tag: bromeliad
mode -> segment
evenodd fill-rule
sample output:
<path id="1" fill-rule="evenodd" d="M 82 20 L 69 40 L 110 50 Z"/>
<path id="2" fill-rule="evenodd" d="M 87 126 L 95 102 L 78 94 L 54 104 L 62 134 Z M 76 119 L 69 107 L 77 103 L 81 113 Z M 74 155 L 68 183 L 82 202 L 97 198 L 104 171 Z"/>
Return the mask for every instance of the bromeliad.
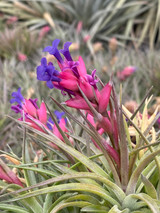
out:
<path id="1" fill-rule="evenodd" d="M 37 79 L 43 81 L 47 81 L 47 86 L 51 89 L 53 88 L 61 90 L 63 95 L 68 93 L 69 99 L 62 103 L 73 108 L 87 111 L 96 120 L 97 124 L 101 130 L 107 133 L 112 141 L 113 148 L 107 142 L 105 148 L 115 160 L 119 163 L 119 157 L 114 158 L 115 152 L 118 157 L 117 151 L 119 151 L 117 126 L 116 115 L 114 112 L 109 115 L 110 112 L 107 112 L 108 105 L 111 100 L 110 100 L 112 89 L 112 83 L 110 80 L 100 91 L 97 85 L 99 81 L 96 75 L 96 69 L 93 70 L 91 74 L 87 74 L 87 71 L 83 60 L 81 56 L 79 56 L 78 60 L 74 61 L 70 53 L 69 48 L 72 43 L 70 42 L 65 42 L 63 50 L 58 50 L 58 46 L 61 40 L 57 39 L 53 41 L 52 46 L 48 46 L 42 51 L 47 52 L 56 58 L 60 71 L 56 70 L 54 66 L 51 62 L 47 63 L 47 59 L 42 57 L 41 65 L 37 67 Z M 91 105 L 97 112 L 97 116 L 96 117 L 90 107 L 86 101 L 85 97 L 87 98 Z"/>

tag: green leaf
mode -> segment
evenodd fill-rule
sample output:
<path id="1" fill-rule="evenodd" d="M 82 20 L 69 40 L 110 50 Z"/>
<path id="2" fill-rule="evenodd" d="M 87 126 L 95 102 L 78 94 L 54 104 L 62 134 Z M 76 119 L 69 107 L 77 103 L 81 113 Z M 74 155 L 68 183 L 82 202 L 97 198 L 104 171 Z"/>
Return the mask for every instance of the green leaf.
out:
<path id="1" fill-rule="evenodd" d="M 154 183 L 152 179 L 153 186 L 155 182 L 155 184 L 156 184 L 159 178 L 158 171 L 156 168 L 157 168 L 154 160 L 151 162 L 150 162 L 148 166 L 143 170 L 142 174 L 148 179 L 154 174 L 154 176 L 157 172 L 157 175 L 152 177 L 154 178 L 154 179 Z M 136 193 L 140 193 L 143 187 L 144 187 L 144 183 L 142 182 L 140 178 L 139 177 L 137 184 L 137 186 Z"/>
<path id="2" fill-rule="evenodd" d="M 36 133 L 42 137 L 46 139 L 44 143 L 49 143 L 47 141 L 53 142 L 56 145 L 66 152 L 73 156 L 78 161 L 79 161 L 92 171 L 105 177 L 108 177 L 108 175 L 102 168 L 92 161 L 90 160 L 84 155 L 79 152 L 73 148 L 67 145 L 63 142 L 56 136 L 53 133 L 49 132 L 50 135 L 48 135 L 35 129 L 30 127 L 27 125 L 23 124 L 23 125 L 25 125 L 27 129 L 31 130 L 31 131 Z M 20 123 L 22 126 L 22 124 L 21 122 L 17 122 Z"/>
<path id="3" fill-rule="evenodd" d="M 26 129 L 24 126 L 23 131 L 23 139 L 22 156 L 22 161 L 25 165 L 25 163 L 30 163 L 30 156 L 28 148 L 28 144 L 26 138 Z M 30 186 L 36 184 L 36 180 L 35 173 L 33 171 L 23 170 L 24 171 L 24 175 L 27 186 Z M 37 198 L 34 197 L 28 200 L 27 201 L 32 208 L 37 210 L 39 209 L 40 212 L 42 212 L 40 203 L 38 202 Z M 40 199 L 42 198 L 40 197 L 39 197 Z M 34 202 L 34 206 L 33 204 Z"/>
<path id="4" fill-rule="evenodd" d="M 53 200 L 51 204 L 53 205 L 47 205 L 47 202 L 44 207 L 46 208 L 43 208 L 47 210 L 42 213 L 50 213 L 52 209 L 58 205 L 58 204 L 67 200 L 67 198 L 70 198 L 76 194 L 74 193 L 66 193 L 62 195 L 57 199 L 56 200 L 53 204 Z M 51 193 L 46 195 L 49 197 L 48 195 L 50 195 L 54 196 L 54 193 Z"/>
<path id="5" fill-rule="evenodd" d="M 134 198 L 133 199 L 132 195 L 127 195 L 129 196 L 126 196 L 122 203 L 122 209 L 129 209 L 131 212 L 137 210 L 138 209 L 140 209 L 147 206 L 146 205 L 144 202 L 137 201 L 139 200 Z"/>
<path id="6" fill-rule="evenodd" d="M 45 198 L 45 200 L 43 206 L 43 213 L 49 213 L 49 208 L 52 204 L 53 203 L 53 199 L 54 193 L 48 193 Z"/>
<path id="7" fill-rule="evenodd" d="M 66 202 L 62 203 L 64 202 L 58 204 L 58 205 L 51 210 L 51 213 L 56 213 L 60 210 L 62 209 L 70 206 L 73 207 L 73 206 L 83 208 L 85 206 L 90 205 L 90 203 L 89 202 L 81 201 L 74 201 L 76 202 L 72 202 L 64 203 Z"/>
<path id="8" fill-rule="evenodd" d="M 113 99 L 115 107 L 116 117 L 117 121 L 118 133 L 120 142 L 119 140 L 120 157 L 120 162 L 121 166 L 120 167 L 120 171 L 122 187 L 125 191 L 128 183 L 129 170 L 128 172 L 129 165 L 129 161 L 128 146 L 126 138 L 125 128 L 123 120 L 122 107 L 123 106 L 119 106 L 115 90 L 114 86 L 112 90 L 113 95 Z M 121 110 L 121 111 L 119 110 L 120 108 Z"/>
<path id="9" fill-rule="evenodd" d="M 158 150 L 150 154 L 146 157 L 139 163 L 137 167 L 132 174 L 129 182 L 127 187 L 126 194 L 131 194 L 135 192 L 136 186 L 138 179 L 140 176 L 142 172 L 145 168 L 153 159 L 153 158 L 159 154 L 160 154 L 160 150 Z"/>
<path id="10" fill-rule="evenodd" d="M 150 197 L 154 199 L 158 199 L 156 190 L 152 183 L 148 180 L 145 176 L 141 175 L 142 182 L 143 182 L 147 193 Z"/>
<path id="11" fill-rule="evenodd" d="M 14 165 L 15 168 L 21 168 L 21 169 L 29 171 L 29 170 L 32 171 L 40 173 L 46 175 L 48 175 L 56 177 L 58 175 L 52 171 L 45 169 L 38 168 L 34 167 L 21 166 L 21 165 L 16 166 Z M 31 185 L 33 185 L 37 184 L 35 183 L 33 184 Z"/>
<path id="12" fill-rule="evenodd" d="M 27 213 L 31 212 L 29 211 L 28 210 L 21 207 L 15 205 L 11 205 L 10 203 L 10 205 L 6 204 L 0 204 L 0 209 L 2 210 L 6 210 L 17 213 Z"/>
<path id="13" fill-rule="evenodd" d="M 118 209 L 117 205 L 116 205 L 112 207 L 108 213 L 129 213 L 130 212 L 129 209 L 125 209 L 121 211 L 121 210 Z"/>
<path id="14" fill-rule="evenodd" d="M 109 208 L 106 207 L 102 205 L 88 205 L 90 206 L 83 207 L 81 210 L 81 212 L 93 212 L 98 213 L 96 212 L 101 213 L 108 213 Z"/>
<path id="15" fill-rule="evenodd" d="M 76 200 L 83 200 L 91 203 L 97 205 L 99 205 L 101 203 L 97 200 L 99 199 L 97 199 L 93 196 L 85 194 L 79 194 L 77 195 L 71 196 L 67 199 L 65 200 L 68 202 L 70 202 Z"/>
<path id="16" fill-rule="evenodd" d="M 23 128 L 23 140 L 22 155 L 22 160 L 23 164 L 28 163 L 30 163 L 31 159 L 30 161 L 29 145 L 27 140 L 26 139 L 26 130 L 27 129 Z M 28 186 L 36 184 L 36 178 L 34 172 L 26 170 L 24 170 L 24 175 L 26 183 L 27 187 Z"/>
<path id="17" fill-rule="evenodd" d="M 151 209 L 152 213 L 156 213 L 160 212 L 160 205 L 159 208 L 155 200 L 150 197 L 149 195 L 142 193 L 140 194 L 132 194 L 131 196 L 134 198 L 139 199 L 145 202 L 147 206 Z"/>
<path id="18" fill-rule="evenodd" d="M 139 209 L 141 210 L 132 211 L 132 213 L 152 213 L 150 209 L 144 208 Z"/>
<path id="19" fill-rule="evenodd" d="M 96 186 L 92 184 L 78 183 L 69 183 L 67 184 L 61 184 L 54 186 L 49 187 L 41 189 L 26 193 L 26 194 L 18 196 L 18 197 L 8 200 L 5 202 L 10 202 L 17 201 L 28 198 L 33 197 L 44 194 L 46 194 L 54 192 L 71 191 L 79 191 L 92 193 L 99 196 L 113 205 L 117 205 L 119 208 L 120 206 L 119 202 L 118 202 L 110 196 L 108 195 L 107 191 L 102 188 L 103 187 Z"/>
<path id="20" fill-rule="evenodd" d="M 102 177 L 104 176 L 97 175 L 94 173 L 89 172 L 91 173 L 85 172 L 87 173 L 81 172 L 80 173 L 76 173 L 63 175 L 57 176 L 59 177 L 52 178 L 46 181 L 40 182 L 42 183 L 37 184 L 34 186 L 29 187 L 15 191 L 14 190 L 14 195 L 16 195 L 20 193 L 36 187 L 43 186 L 47 184 L 51 184 L 56 182 L 61 181 L 72 179 L 85 178 L 93 179 L 98 181 L 101 182 L 106 185 L 106 187 L 114 193 L 117 198 L 118 198 L 119 202 L 123 202 L 124 198 L 125 198 L 125 194 L 117 185 L 106 178 Z M 100 187 L 100 185 L 96 185 L 93 183 L 91 184 L 88 185 L 90 185 L 98 187 Z M 5 195 L 1 196 L 0 197 L 4 197 Z M 108 193 L 106 190 L 105 192 L 108 194 Z M 87 185 L 89 183 L 85 184 Z M 83 182 L 82 184 L 84 184 Z M 8 195 L 7 193 L 6 195 Z M 85 191 L 85 188 L 84 189 Z"/>
<path id="21" fill-rule="evenodd" d="M 96 148 L 94 144 L 90 144 L 90 147 L 92 151 L 93 152 L 97 155 L 98 155 L 102 154 L 103 156 L 100 156 L 99 158 L 102 164 L 108 173 L 110 173 L 110 170 L 107 159 L 104 157 L 103 153 L 97 148 Z M 70 134 L 69 133 L 70 136 L 83 144 L 86 145 L 86 140 L 84 138 Z"/>
<path id="22" fill-rule="evenodd" d="M 35 202 L 35 198 L 28 198 L 28 199 L 21 201 L 21 204 L 27 208 L 27 209 L 31 210 L 35 213 L 39 212 L 39 213 L 43 212 L 41 211 L 42 209 L 38 202 Z M 18 185 L 14 184 L 9 184 L 5 183 L 2 181 L 0 181 L 0 189 L 2 189 L 1 191 L 3 194 L 6 190 L 10 192 L 10 193 L 5 194 L 5 195 L 1 195 L 1 197 L 5 197 L 6 194 L 7 195 L 12 195 L 13 197 L 17 195 L 15 193 L 16 189 L 18 191 L 17 189 L 22 188 Z M 21 189 L 19 190 L 21 190 L 25 189 L 23 188 Z"/>

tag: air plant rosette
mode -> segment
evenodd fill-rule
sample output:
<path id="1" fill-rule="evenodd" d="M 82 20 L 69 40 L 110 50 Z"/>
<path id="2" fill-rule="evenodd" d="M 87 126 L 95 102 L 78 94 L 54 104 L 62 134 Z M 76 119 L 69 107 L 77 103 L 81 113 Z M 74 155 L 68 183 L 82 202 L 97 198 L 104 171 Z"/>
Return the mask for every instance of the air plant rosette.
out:
<path id="1" fill-rule="evenodd" d="M 160 191 L 159 176 L 160 174 L 158 130 L 153 127 L 159 116 L 157 108 L 150 118 L 147 110 L 150 100 L 148 92 L 142 102 L 133 113 L 129 112 L 121 103 L 122 95 L 120 91 L 120 101 L 118 99 L 111 79 L 106 85 L 97 77 L 95 69 L 88 75 L 81 55 L 76 62 L 73 60 L 69 50 L 71 42 L 66 42 L 63 49 L 59 50 L 58 47 L 60 40 L 57 39 L 53 41 L 52 46 L 48 46 L 43 50 L 56 58 L 59 68 L 58 69 L 44 57 L 41 59 L 41 63 L 37 68 L 37 79 L 40 81 L 45 81 L 48 88 L 55 90 L 60 90 L 62 95 L 66 100 L 60 104 L 52 96 L 51 99 L 61 111 L 52 111 L 44 100 L 39 107 L 37 103 L 37 99 L 25 99 L 21 93 L 21 88 L 12 94 L 11 104 L 17 103 L 10 108 L 20 115 L 18 120 L 13 118 L 22 128 L 23 133 L 22 158 L 17 157 L 12 153 L 3 155 L 13 163 L 15 158 L 19 164 L 8 164 L 1 167 L 4 175 L 0 175 L 1 180 L 0 187 L 2 190 L 0 209 L 16 212 L 99 212 L 107 213 L 120 212 L 128 213 L 131 212 L 160 212 Z M 16 179 L 20 182 L 10 181 L 5 178 L 7 174 L 5 168 L 12 167 L 17 169 Z M 30 153 L 31 145 L 30 141 L 37 143 L 40 149 L 36 152 Z M 144 107 L 141 114 L 140 112 L 144 103 Z M 23 179 L 23 184 L 19 181 Z"/>

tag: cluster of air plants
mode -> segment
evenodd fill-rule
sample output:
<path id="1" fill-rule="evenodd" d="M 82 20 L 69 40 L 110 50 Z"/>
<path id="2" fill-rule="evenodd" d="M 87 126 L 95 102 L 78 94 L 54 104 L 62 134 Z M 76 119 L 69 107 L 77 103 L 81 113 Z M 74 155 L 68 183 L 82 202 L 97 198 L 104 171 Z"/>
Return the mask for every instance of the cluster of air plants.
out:
<path id="1" fill-rule="evenodd" d="M 39 28 L 47 24 L 49 24 L 52 28 L 56 29 L 60 27 L 63 29 L 70 26 L 70 24 L 76 25 L 80 20 L 83 24 L 83 28 L 82 35 L 84 39 L 88 35 L 91 41 L 100 40 L 104 42 L 109 40 L 113 36 L 124 42 L 125 41 L 133 41 L 134 45 L 138 47 L 149 42 L 149 46 L 153 48 L 155 43 L 158 47 L 160 41 L 159 34 L 159 19 L 160 21 L 159 12 L 160 4 L 158 0 L 151 2 L 148 0 L 143 1 L 121 0 L 114 0 L 110 1 L 106 0 L 95 0 L 93 5 L 93 0 L 82 0 L 76 1 L 72 0 L 54 1 L 8 1 L 2 0 L 0 3 L 1 12 L 9 16 L 18 17 L 20 25 L 26 26 L 32 29 Z"/>
<path id="2" fill-rule="evenodd" d="M 120 97 L 118 98 L 111 78 L 106 85 L 97 77 L 95 69 L 88 75 L 81 55 L 77 60 L 73 60 L 70 54 L 69 49 L 71 42 L 66 42 L 63 49 L 58 50 L 59 39 L 53 41 L 52 46 L 48 46 L 43 50 L 56 58 L 59 68 L 58 70 L 46 57 L 41 58 L 41 63 L 37 68 L 37 79 L 46 82 L 47 87 L 53 90 L 51 99 L 61 111 L 55 111 L 44 101 L 37 105 L 37 99 L 24 98 L 20 88 L 15 92 L 12 93 L 12 97 L 10 101 L 12 110 L 21 116 L 17 119 L 12 118 L 12 120 L 18 123 L 23 132 L 22 149 L 22 156 L 18 157 L 13 153 L 7 153 L 2 151 L 0 162 L 0 178 L 1 198 L 0 209 L 9 212 L 47 212 L 101 212 L 106 213 L 121 212 L 125 213 L 134 212 L 151 212 L 156 213 L 160 212 L 160 186 L 159 177 L 160 173 L 159 154 L 160 155 L 158 130 L 154 129 L 154 125 L 159 116 L 157 108 L 151 116 L 148 115 L 148 105 L 150 100 L 148 91 L 142 102 L 132 115 L 122 104 L 122 91 L 120 86 Z M 65 98 L 61 104 L 55 99 L 53 94 L 55 90 L 61 90 L 61 96 Z M 128 74 L 128 69 L 119 74 L 124 77 Z M 142 113 L 139 112 L 143 107 Z M 6 163 L 7 160 L 12 163 Z"/>
<path id="3" fill-rule="evenodd" d="M 50 31 L 50 29 L 47 25 L 40 30 L 40 32 L 32 31 L 27 30 L 29 29 L 15 28 L 17 27 L 11 28 L 5 28 L 3 32 L 2 30 L 0 33 L 0 43 L 1 49 L 0 54 L 1 58 L 6 59 L 10 58 L 14 56 L 17 60 L 18 61 L 26 61 L 29 59 L 28 58 L 32 57 L 33 53 L 36 53 L 38 48 L 41 46 L 41 42 L 44 41 L 44 38 L 46 34 Z"/>

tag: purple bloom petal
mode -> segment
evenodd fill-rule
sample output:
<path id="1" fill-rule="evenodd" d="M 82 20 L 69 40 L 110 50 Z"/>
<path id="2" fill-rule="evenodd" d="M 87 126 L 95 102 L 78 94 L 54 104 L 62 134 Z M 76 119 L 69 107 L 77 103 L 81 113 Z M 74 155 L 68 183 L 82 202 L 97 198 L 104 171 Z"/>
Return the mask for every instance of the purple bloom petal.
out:
<path id="1" fill-rule="evenodd" d="M 12 105 L 15 101 L 16 102 L 20 105 L 22 105 L 23 102 L 25 102 L 25 100 L 21 93 L 21 88 L 18 88 L 17 92 L 13 92 L 11 95 L 13 96 L 11 97 L 15 97 L 11 99 L 10 102 Z"/>
<path id="2" fill-rule="evenodd" d="M 54 49 L 58 47 L 60 40 L 61 39 L 56 39 L 52 42 L 52 46 Z"/>
<path id="3" fill-rule="evenodd" d="M 53 63 L 51 62 L 49 62 L 48 65 L 52 65 L 53 67 Z"/>
<path id="4" fill-rule="evenodd" d="M 55 110 L 54 113 L 56 116 L 59 123 L 60 121 L 62 118 L 62 117 L 65 113 L 64 112 L 60 112 L 57 110 Z"/>
<path id="5" fill-rule="evenodd" d="M 74 94 L 76 93 L 71 90 L 67 89 L 60 85 L 54 85 L 54 88 L 56 88 L 62 91 L 60 92 L 64 95 L 67 95 L 63 92 L 66 92 L 70 95 L 76 95 Z"/>
<path id="6" fill-rule="evenodd" d="M 50 78 L 47 72 L 46 73 L 46 68 L 40 65 L 40 66 L 37 67 L 37 79 L 41 81 L 48 81 Z"/>
<path id="7" fill-rule="evenodd" d="M 52 132 L 53 128 L 52 126 L 54 125 L 54 123 L 51 117 L 50 116 L 47 122 L 47 126 Z"/>
<path id="8" fill-rule="evenodd" d="M 54 70 L 54 75 L 58 76 L 60 74 L 58 70 Z"/>
<path id="9" fill-rule="evenodd" d="M 52 81 L 47 81 L 46 86 L 47 84 L 48 88 L 53 89 L 54 87 Z"/>
<path id="10" fill-rule="evenodd" d="M 58 123 L 59 123 L 62 118 L 62 116 L 66 113 L 62 112 L 61 112 L 57 110 L 55 110 L 54 113 L 56 116 Z M 50 116 L 47 122 L 47 127 L 51 130 L 53 130 L 53 127 L 54 123 L 51 117 Z M 66 118 L 65 121 L 66 122 L 67 122 Z"/>
<path id="11" fill-rule="evenodd" d="M 55 68 L 51 62 L 48 63 L 48 64 L 47 66 L 47 61 L 46 58 L 42 58 L 41 63 L 41 65 L 37 67 L 37 79 L 41 81 L 47 81 L 47 86 L 52 89 L 53 87 L 52 81 L 59 82 L 62 80 L 59 78 L 58 77 L 59 73 L 56 69 L 55 71 Z"/>
<path id="12" fill-rule="evenodd" d="M 47 60 L 44 56 L 41 60 L 41 65 L 46 66 L 47 66 Z"/>
<path id="13" fill-rule="evenodd" d="M 61 81 L 61 79 L 55 76 L 52 76 L 52 81 L 59 82 Z"/>
<path id="14" fill-rule="evenodd" d="M 57 48 L 60 41 L 59 39 L 55 39 L 52 43 L 52 46 L 48 46 L 44 48 L 43 52 L 49 52 L 50 54 L 55 56 L 57 60 L 61 63 L 63 63 L 63 60 L 60 54 L 58 49 Z"/>
<path id="15" fill-rule="evenodd" d="M 52 77 L 58 76 L 60 74 L 59 71 L 55 70 L 55 67 L 52 65 L 48 65 L 47 68 L 47 70 L 46 70 L 49 76 L 51 76 L 51 80 L 52 78 Z M 58 78 L 59 77 L 57 77 L 57 78 Z M 60 82 L 60 79 L 59 80 Z"/>
<path id="16" fill-rule="evenodd" d="M 68 69 L 68 67 L 72 70 L 73 74 L 78 78 L 80 77 L 79 73 L 77 69 L 77 67 L 79 64 L 79 62 L 77 61 L 69 61 L 67 62 L 68 66 L 67 68 L 67 66 L 62 70 Z"/>
<path id="17" fill-rule="evenodd" d="M 60 50 L 60 51 L 65 57 L 68 61 L 73 61 L 69 51 L 69 46 L 73 43 L 71 42 L 66 42 L 64 45 L 64 49 Z"/>
<path id="18" fill-rule="evenodd" d="M 44 52 L 49 52 L 51 54 L 53 48 L 51 47 L 53 46 L 48 46 L 44 48 L 43 51 Z"/>
<path id="19" fill-rule="evenodd" d="M 37 100 L 39 99 L 35 98 L 37 99 L 29 99 L 36 109 L 39 109 L 37 104 Z"/>
<path id="20" fill-rule="evenodd" d="M 97 88 L 96 84 L 98 81 L 99 80 L 95 79 L 96 70 L 95 68 L 92 72 L 92 74 L 90 75 L 86 74 L 88 75 L 86 76 L 89 83 L 91 85 L 95 88 Z"/>
<path id="21" fill-rule="evenodd" d="M 11 106 L 11 109 L 16 113 L 21 113 L 22 109 L 20 105 L 13 105 L 15 106 Z"/>

